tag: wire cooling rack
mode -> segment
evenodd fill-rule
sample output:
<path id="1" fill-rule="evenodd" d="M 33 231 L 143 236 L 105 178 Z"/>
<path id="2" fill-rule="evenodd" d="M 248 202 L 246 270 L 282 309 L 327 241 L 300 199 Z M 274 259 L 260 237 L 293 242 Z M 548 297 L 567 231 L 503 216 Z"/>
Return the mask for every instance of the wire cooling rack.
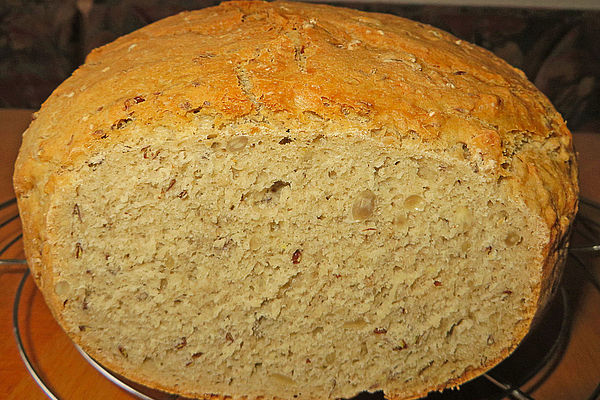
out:
<path id="1" fill-rule="evenodd" d="M 489 372 L 461 386 L 460 392 L 448 391 L 429 395 L 427 399 L 435 400 L 458 399 L 496 399 L 509 398 L 515 400 L 534 400 L 530 394 L 544 382 L 560 362 L 570 339 L 570 329 L 572 318 L 572 310 L 564 284 L 561 284 L 557 295 L 546 311 L 546 316 L 553 315 L 552 322 L 542 321 L 525 339 L 513 354 Z M 574 236 L 578 236 L 577 244 L 570 247 L 567 268 L 581 268 L 586 279 L 600 292 L 600 282 L 584 258 L 587 255 L 600 255 L 600 204 L 585 198 L 580 198 L 580 209 L 574 224 Z M 26 368 L 36 383 L 47 397 L 54 400 L 60 400 L 51 387 L 51 383 L 44 380 L 24 347 L 19 324 L 19 312 L 23 288 L 29 276 L 29 270 L 25 268 L 14 298 L 13 311 L 13 329 L 19 354 Z M 155 400 L 155 398 L 130 384 L 127 380 L 113 373 L 98 363 L 75 344 L 73 344 L 86 361 L 111 382 L 137 398 L 145 400 Z M 0 229 L 19 218 L 15 198 L 0 204 Z M 21 245 L 22 234 L 18 232 L 0 250 L 0 265 L 26 264 L 26 259 L 2 258 L 13 246 Z M 543 330 L 545 336 L 551 338 L 538 352 L 537 356 L 526 349 L 533 346 L 527 343 L 536 335 L 536 330 Z M 355 400 L 383 399 L 383 393 L 379 392 L 374 394 L 362 393 Z M 599 382 L 587 400 L 597 400 L 600 396 L 600 384 Z M 529 387 L 527 391 L 523 389 L 526 383 Z M 537 341 L 534 347 L 539 347 Z"/>

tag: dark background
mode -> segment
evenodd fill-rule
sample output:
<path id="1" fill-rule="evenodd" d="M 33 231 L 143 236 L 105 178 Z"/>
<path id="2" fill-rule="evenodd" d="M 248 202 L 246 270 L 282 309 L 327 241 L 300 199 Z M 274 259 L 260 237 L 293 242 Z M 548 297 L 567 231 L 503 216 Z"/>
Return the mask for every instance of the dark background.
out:
<path id="1" fill-rule="evenodd" d="M 387 3 L 359 2 L 344 2 L 345 6 L 371 11 L 387 12 L 428 23 L 448 31 L 462 39 L 473 42 L 492 51 L 523 71 L 550 99 L 565 118 L 572 130 L 600 131 L 600 11 L 422 6 L 400 6 Z M 148 0 L 3 0 L 0 4 L 0 107 L 32 108 L 37 109 L 57 85 L 72 73 L 84 60 L 86 54 L 92 49 L 154 21 L 181 11 L 201 8 L 220 3 L 212 0 L 176 0 L 170 1 Z"/>

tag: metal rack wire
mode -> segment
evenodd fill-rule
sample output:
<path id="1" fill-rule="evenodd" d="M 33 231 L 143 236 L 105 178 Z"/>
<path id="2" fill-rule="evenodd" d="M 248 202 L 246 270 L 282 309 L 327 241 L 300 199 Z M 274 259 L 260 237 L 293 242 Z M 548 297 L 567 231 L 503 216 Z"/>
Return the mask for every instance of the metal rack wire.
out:
<path id="1" fill-rule="evenodd" d="M 568 297 L 565 288 L 561 285 L 556 301 L 561 312 L 560 325 L 552 342 L 545 355 L 515 382 L 500 377 L 502 365 L 510 361 L 511 357 L 492 370 L 465 385 L 481 385 L 481 381 L 491 383 L 495 391 L 489 398 L 510 398 L 516 400 L 532 400 L 534 399 L 521 388 L 544 369 L 547 370 L 529 390 L 529 393 L 542 383 L 560 362 L 569 340 L 569 330 L 571 322 L 571 311 Z M 588 254 L 600 254 L 600 204 L 581 197 L 580 202 L 581 207 L 574 225 L 574 230 L 587 242 L 580 246 L 572 246 L 569 250 L 569 257 L 573 261 L 570 265 L 579 266 L 585 273 L 586 277 L 600 293 L 600 282 L 581 256 Z M 23 276 L 16 291 L 13 307 L 13 329 L 19 353 L 27 370 L 36 383 L 47 397 L 53 400 L 60 400 L 52 389 L 50 383 L 43 379 L 29 357 L 22 340 L 19 323 L 19 310 L 23 288 L 29 275 L 29 269 L 23 268 Z M 88 355 L 80 348 L 73 344 L 85 360 L 104 376 L 108 380 L 139 399 L 146 400 L 155 400 L 154 398 L 133 387 L 120 377 L 105 368 Z M 17 220 L 19 216 L 16 207 L 16 201 L 14 198 L 0 204 L 1 218 L 0 229 Z M 22 233 L 16 233 L 0 250 L 1 258 L 10 249 L 18 244 L 22 237 Z M 5 265 L 26 264 L 26 259 L 0 258 L 0 266 Z M 600 398 L 600 382 L 588 399 L 593 400 Z M 383 394 L 375 395 L 360 394 L 356 399 L 383 398 Z M 432 399 L 444 399 L 444 393 L 431 395 Z"/>

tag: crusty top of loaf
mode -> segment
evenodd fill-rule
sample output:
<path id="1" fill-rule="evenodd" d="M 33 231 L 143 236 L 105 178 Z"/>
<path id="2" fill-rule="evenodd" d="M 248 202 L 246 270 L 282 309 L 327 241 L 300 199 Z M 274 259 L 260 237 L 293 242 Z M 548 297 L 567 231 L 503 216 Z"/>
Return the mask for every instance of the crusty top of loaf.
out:
<path id="1" fill-rule="evenodd" d="M 92 52 L 83 66 L 58 88 L 44 105 L 45 115 L 53 115 L 52 126 L 62 125 L 61 135 L 68 140 L 73 133 L 80 142 L 98 140 L 100 130 L 109 135 L 128 116 L 139 124 L 155 122 L 169 113 L 185 122 L 194 113 L 217 114 L 225 120 L 267 112 L 271 118 L 302 121 L 314 115 L 339 121 L 360 120 L 362 126 L 376 134 L 385 128 L 401 136 L 416 134 L 425 141 L 472 142 L 493 157 L 500 157 L 501 152 L 521 141 L 524 132 L 533 137 L 546 136 L 552 131 L 561 136 L 567 134 L 563 120 L 538 90 L 525 78 L 524 74 L 488 52 L 430 26 L 393 16 L 311 4 L 276 2 L 243 2 L 231 1 L 212 8 L 178 14 L 140 29 Z M 54 114 L 69 110 L 69 117 Z"/>
<path id="2" fill-rule="evenodd" d="M 561 116 L 521 72 L 490 53 L 433 27 L 394 16 L 320 5 L 282 2 L 232 1 L 210 8 L 176 15 L 142 28 L 92 52 L 79 69 L 53 92 L 26 133 L 14 183 L 18 193 L 45 189 L 53 172 L 73 164 L 129 134 L 134 128 L 189 125 L 205 115 L 217 125 L 261 120 L 300 130 L 316 121 L 336 126 L 338 132 L 364 134 L 419 142 L 431 150 L 465 146 L 478 166 L 493 177 L 510 178 L 508 186 L 543 216 L 550 228 L 558 224 L 564 232 L 575 210 L 577 183 L 570 134 Z M 243 134 L 253 134 L 248 128 Z"/>

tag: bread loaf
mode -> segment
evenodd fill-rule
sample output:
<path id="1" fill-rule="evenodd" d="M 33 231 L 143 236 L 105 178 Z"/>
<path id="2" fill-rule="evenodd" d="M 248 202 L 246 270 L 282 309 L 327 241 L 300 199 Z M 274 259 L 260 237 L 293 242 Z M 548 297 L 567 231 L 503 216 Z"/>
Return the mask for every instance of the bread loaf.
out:
<path id="1" fill-rule="evenodd" d="M 13 177 L 23 223 L 25 250 L 33 276 L 58 322 L 75 342 L 105 366 L 131 379 L 162 390 L 198 398 L 332 399 L 380 389 L 391 399 L 408 399 L 461 384 L 494 366 L 514 350 L 554 290 L 564 261 L 568 234 L 577 206 L 576 164 L 569 130 L 551 104 L 520 72 L 488 52 L 430 26 L 392 16 L 321 5 L 238 1 L 166 18 L 93 51 L 84 64 L 48 98 L 25 134 Z"/>

